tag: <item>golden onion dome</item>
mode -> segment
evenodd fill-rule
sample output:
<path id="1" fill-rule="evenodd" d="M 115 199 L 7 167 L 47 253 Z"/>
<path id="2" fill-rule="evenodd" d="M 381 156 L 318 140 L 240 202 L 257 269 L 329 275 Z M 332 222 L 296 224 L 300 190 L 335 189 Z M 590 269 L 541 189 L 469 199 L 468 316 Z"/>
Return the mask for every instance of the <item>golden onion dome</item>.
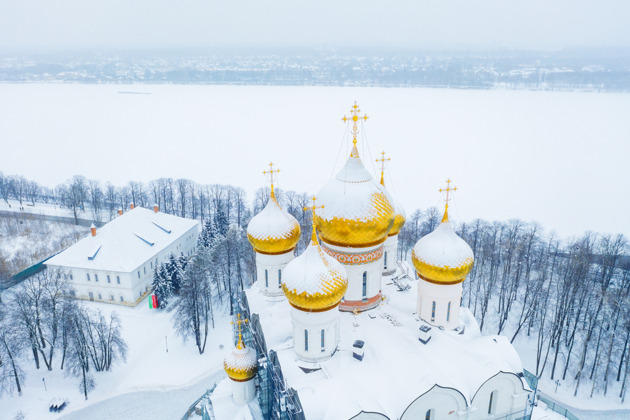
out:
<path id="1" fill-rule="evenodd" d="M 455 233 L 448 219 L 448 213 L 446 209 L 441 223 L 434 231 L 418 240 L 412 251 L 412 262 L 419 276 L 425 280 L 432 283 L 448 285 L 464 282 L 466 276 L 472 269 L 474 262 L 474 257 L 471 247 Z"/>
<path id="2" fill-rule="evenodd" d="M 276 199 L 272 184 L 270 198 L 267 204 L 263 210 L 251 219 L 248 225 L 247 230 L 248 239 L 254 248 L 256 252 L 267 254 L 282 254 L 293 250 L 299 240 L 301 230 L 298 222 L 293 216 L 281 208 Z"/>
<path id="3" fill-rule="evenodd" d="M 391 229 L 388 234 L 388 236 L 394 236 L 398 234 L 404 225 L 406 221 L 406 214 L 403 207 L 395 200 L 392 201 L 394 208 L 394 221 Z M 384 177 L 383 171 L 381 172 L 381 177 L 380 184 L 385 188 Z"/>
<path id="4" fill-rule="evenodd" d="M 282 287 L 285 295 L 292 306 L 300 310 L 308 312 L 320 312 L 336 307 L 344 296 L 348 286 L 348 278 L 345 270 L 339 262 L 323 251 L 317 240 L 314 225 L 311 243 L 301 255 L 290 262 L 284 269 L 282 279 Z"/>
<path id="5" fill-rule="evenodd" d="M 239 340 L 237 344 L 226 356 L 224 360 L 224 370 L 231 379 L 238 382 L 243 382 L 254 378 L 257 372 L 257 359 L 256 352 L 250 348 L 246 348 L 239 333 Z"/>
<path id="6" fill-rule="evenodd" d="M 318 202 L 325 207 L 316 215 L 315 220 L 321 240 L 332 245 L 350 247 L 366 247 L 376 245 L 385 241 L 393 225 L 395 216 L 392 198 L 382 185 L 376 182 L 365 168 L 360 158 L 355 144 L 346 163 L 339 173 L 320 190 L 317 196 Z"/>

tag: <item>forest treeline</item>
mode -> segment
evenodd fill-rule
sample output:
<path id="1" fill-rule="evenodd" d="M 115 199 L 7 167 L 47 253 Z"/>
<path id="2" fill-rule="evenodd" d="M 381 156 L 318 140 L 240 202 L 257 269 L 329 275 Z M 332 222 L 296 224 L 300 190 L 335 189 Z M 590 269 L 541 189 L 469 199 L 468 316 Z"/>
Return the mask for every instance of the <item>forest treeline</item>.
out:
<path id="1" fill-rule="evenodd" d="M 539 377 L 563 381 L 575 395 L 615 395 L 624 401 L 630 374 L 630 257 L 627 238 L 622 235 L 585 233 L 580 237 L 565 239 L 545 231 L 540 225 L 516 220 L 504 222 L 478 220 L 457 225 L 456 232 L 468 242 L 475 254 L 475 265 L 464 285 L 462 305 L 472 310 L 484 334 L 502 333 L 513 341 L 525 340 L 535 354 L 532 368 Z M 163 178 L 146 183 L 134 182 L 118 187 L 76 176 L 54 189 L 48 189 L 22 178 L 0 175 L 0 199 L 14 199 L 21 203 L 53 202 L 65 207 L 77 217 L 84 214 L 105 221 L 115 218 L 118 208 L 127 209 L 131 203 L 144 207 L 159 206 L 161 211 L 200 220 L 205 228 L 222 232 L 210 243 L 203 246 L 203 255 L 192 266 L 212 279 L 214 293 L 232 306 L 242 290 L 255 281 L 255 255 L 247 240 L 245 230 L 250 218 L 265 206 L 269 197 L 269 188 L 258 188 L 250 204 L 242 188 L 224 185 L 200 185 L 190 180 Z M 399 235 L 398 260 L 409 261 L 412 247 L 418 239 L 434 230 L 441 221 L 441 209 L 430 208 L 412 212 Z M 307 245 L 311 230 L 310 213 L 304 210 L 311 198 L 308 194 L 276 189 L 276 196 L 281 205 L 300 222 L 302 233 L 297 252 L 301 252 Z"/>

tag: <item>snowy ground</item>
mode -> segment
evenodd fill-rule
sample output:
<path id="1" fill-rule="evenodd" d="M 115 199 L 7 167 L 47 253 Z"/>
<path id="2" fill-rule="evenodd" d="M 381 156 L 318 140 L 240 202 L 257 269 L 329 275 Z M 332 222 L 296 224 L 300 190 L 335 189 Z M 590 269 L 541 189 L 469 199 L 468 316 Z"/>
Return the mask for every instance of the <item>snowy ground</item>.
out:
<path id="1" fill-rule="evenodd" d="M 119 312 L 123 327 L 123 336 L 129 347 L 127 362 L 114 367 L 113 372 L 95 373 L 96 389 L 89 394 L 89 400 L 85 401 L 78 389 L 78 379 L 66 376 L 57 369 L 51 372 L 36 370 L 31 359 L 22 363 L 27 375 L 22 396 L 0 396 L 0 419 L 12 419 L 19 410 L 29 419 L 54 418 L 65 416 L 70 419 L 90 418 L 95 419 L 130 418 L 180 418 L 191 404 L 209 388 L 223 373 L 221 364 L 226 350 L 231 344 L 231 327 L 229 317 L 222 308 L 216 312 L 215 329 L 210 331 L 206 352 L 200 356 L 193 342 L 184 343 L 172 330 L 171 313 L 150 310 L 145 299 L 137 308 L 120 307 L 103 303 L 86 302 L 91 309 L 100 309 L 106 314 L 114 310 Z M 70 402 L 66 410 L 60 414 L 49 413 L 48 404 L 54 397 L 67 398 Z M 46 380 L 47 392 L 44 388 L 42 377 Z M 169 342 L 167 354 L 165 336 Z"/>
<path id="2" fill-rule="evenodd" d="M 361 135 L 359 149 L 369 168 L 383 148 L 392 159 L 388 178 L 393 180 L 394 194 L 408 212 L 442 203 L 438 190 L 450 176 L 459 188 L 451 213 L 462 222 L 477 218 L 504 220 L 515 218 L 539 221 L 546 229 L 557 229 L 562 236 L 579 234 L 587 230 L 630 234 L 630 218 L 610 209 L 630 208 L 630 195 L 619 193 L 619 186 L 630 181 L 626 167 L 630 149 L 627 134 L 630 130 L 630 94 L 614 93 L 453 90 L 449 89 L 160 85 L 0 84 L 0 137 L 3 141 L 0 168 L 5 174 L 20 174 L 53 187 L 76 174 L 124 186 L 130 180 L 147 181 L 162 177 L 189 178 L 201 183 L 220 183 L 242 186 L 253 199 L 252 192 L 267 182 L 261 173 L 271 159 L 281 170 L 277 187 L 316 194 L 339 166 L 350 147 L 341 120 L 355 98 L 370 117 L 366 127 L 367 143 Z M 150 93 L 146 95 L 124 94 L 130 91 Z"/>

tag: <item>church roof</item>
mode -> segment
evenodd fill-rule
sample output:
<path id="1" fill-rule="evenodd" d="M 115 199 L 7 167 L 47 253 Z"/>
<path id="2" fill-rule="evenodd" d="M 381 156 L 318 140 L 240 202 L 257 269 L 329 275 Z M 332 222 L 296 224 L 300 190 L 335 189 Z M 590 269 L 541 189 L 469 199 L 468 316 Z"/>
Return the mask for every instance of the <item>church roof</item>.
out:
<path id="1" fill-rule="evenodd" d="M 124 272 L 131 272 L 149 260 L 193 228 L 200 224 L 196 221 L 150 210 L 140 207 L 136 207 L 111 221 L 96 231 L 95 237 L 90 234 L 65 250 L 48 260 L 45 264 L 58 266 L 96 270 Z"/>

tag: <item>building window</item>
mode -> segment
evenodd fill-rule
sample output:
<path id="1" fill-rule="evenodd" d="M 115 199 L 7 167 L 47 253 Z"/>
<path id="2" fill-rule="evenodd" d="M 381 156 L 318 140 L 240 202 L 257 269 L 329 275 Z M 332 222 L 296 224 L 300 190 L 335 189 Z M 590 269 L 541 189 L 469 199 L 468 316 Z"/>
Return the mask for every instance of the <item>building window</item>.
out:
<path id="1" fill-rule="evenodd" d="M 432 409 L 428 409 L 425 415 L 425 420 L 432 420 L 434 419 L 433 412 L 434 410 Z"/>
<path id="2" fill-rule="evenodd" d="M 114 301 L 114 296 L 112 295 L 110 295 L 109 299 L 111 300 L 109 301 Z"/>
<path id="3" fill-rule="evenodd" d="M 96 274 L 94 275 L 95 281 L 96 282 L 98 282 L 98 275 Z"/>
<path id="4" fill-rule="evenodd" d="M 97 299 L 102 300 L 102 296 L 99 292 L 98 297 L 99 298 Z"/>
<path id="5" fill-rule="evenodd" d="M 153 263 L 151 260 L 150 265 L 151 269 L 153 269 Z"/>
<path id="6" fill-rule="evenodd" d="M 88 281 L 90 281 L 90 277 L 89 273 L 86 273 L 87 282 Z"/>
<path id="7" fill-rule="evenodd" d="M 71 281 L 72 279 L 73 281 L 73 275 L 71 274 L 69 276 Z"/>
<path id="8" fill-rule="evenodd" d="M 308 330 L 305 329 L 304 331 L 305 343 L 305 351 L 308 351 Z"/>
<path id="9" fill-rule="evenodd" d="M 144 273 L 146 276 L 146 266 L 143 267 Z"/>
<path id="10" fill-rule="evenodd" d="M 281 281 L 282 283 L 281 278 L 282 278 L 281 275 L 281 271 L 279 268 L 278 273 L 278 285 L 281 286 Z"/>
<path id="11" fill-rule="evenodd" d="M 367 272 L 363 272 L 363 278 L 362 289 L 362 293 L 363 299 L 366 299 L 367 297 Z"/>
<path id="12" fill-rule="evenodd" d="M 496 402 L 498 391 L 496 390 L 490 394 L 488 410 L 488 414 L 495 414 L 496 408 Z"/>
<path id="13" fill-rule="evenodd" d="M 138 278 L 141 278 L 141 275 L 139 269 L 137 273 Z"/>
<path id="14" fill-rule="evenodd" d="M 117 280 L 117 284 L 120 284 L 120 277 L 118 276 L 116 276 Z"/>
<path id="15" fill-rule="evenodd" d="M 432 304 L 431 321 L 435 321 L 436 304 L 435 300 L 434 302 L 433 300 Z"/>
<path id="16" fill-rule="evenodd" d="M 107 283 L 111 283 L 111 280 L 110 275 L 107 275 Z"/>
<path id="17" fill-rule="evenodd" d="M 268 271 L 269 270 L 265 269 L 265 286 L 268 287 Z"/>
<path id="18" fill-rule="evenodd" d="M 120 296 L 120 302 L 121 302 L 125 301 L 123 300 L 123 296 Z"/>
<path id="19" fill-rule="evenodd" d="M 70 294 L 72 297 L 76 297 L 76 291 L 73 289 L 70 290 Z"/>
<path id="20" fill-rule="evenodd" d="M 387 252 L 385 252 L 384 255 L 384 267 L 386 270 L 387 266 Z"/>
<path id="21" fill-rule="evenodd" d="M 447 313 L 446 320 L 447 322 L 451 319 L 450 318 L 451 302 L 448 302 L 447 309 Z"/>
<path id="22" fill-rule="evenodd" d="M 94 299 L 93 292 L 88 292 L 89 300 L 93 301 Z"/>
<path id="23" fill-rule="evenodd" d="M 324 352 L 325 350 L 325 332 L 323 328 L 321 331 L 321 351 Z"/>

